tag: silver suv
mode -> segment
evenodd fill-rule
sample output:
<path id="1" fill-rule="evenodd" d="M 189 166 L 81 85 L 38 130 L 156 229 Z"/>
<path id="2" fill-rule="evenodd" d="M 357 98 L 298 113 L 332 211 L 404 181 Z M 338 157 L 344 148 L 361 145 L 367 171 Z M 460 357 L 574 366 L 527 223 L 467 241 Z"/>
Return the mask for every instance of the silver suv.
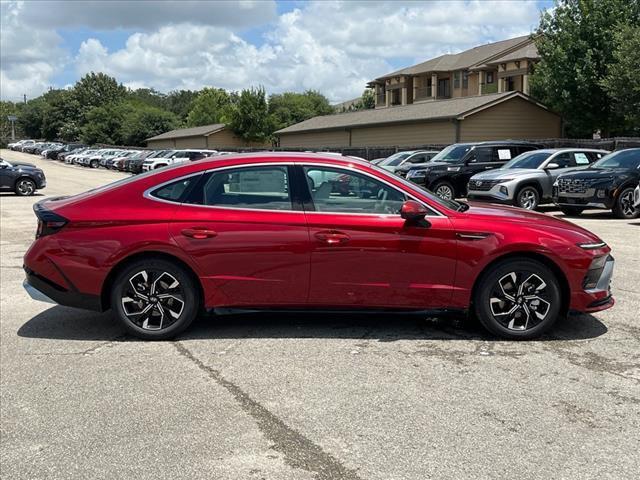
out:
<path id="1" fill-rule="evenodd" d="M 468 199 L 482 200 L 513 205 L 532 210 L 541 204 L 552 202 L 552 185 L 559 175 L 578 169 L 587 167 L 593 162 L 601 158 L 609 152 L 604 150 L 563 148 L 565 149 L 543 149 L 526 152 L 516 157 L 498 169 L 479 173 L 470 178 L 468 185 Z"/>

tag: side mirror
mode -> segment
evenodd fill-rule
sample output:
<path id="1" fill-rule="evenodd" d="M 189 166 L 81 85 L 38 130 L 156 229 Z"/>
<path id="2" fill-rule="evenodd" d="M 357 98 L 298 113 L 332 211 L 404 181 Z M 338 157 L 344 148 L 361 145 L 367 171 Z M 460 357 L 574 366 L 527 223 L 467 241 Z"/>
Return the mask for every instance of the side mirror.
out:
<path id="1" fill-rule="evenodd" d="M 401 218 L 405 219 L 405 220 L 414 222 L 424 219 L 428 212 L 427 208 L 423 205 L 413 200 L 406 200 L 402 205 L 400 212 Z"/>
<path id="2" fill-rule="evenodd" d="M 558 169 L 560 167 L 559 164 L 555 163 L 549 163 L 546 167 L 546 169 Z"/>

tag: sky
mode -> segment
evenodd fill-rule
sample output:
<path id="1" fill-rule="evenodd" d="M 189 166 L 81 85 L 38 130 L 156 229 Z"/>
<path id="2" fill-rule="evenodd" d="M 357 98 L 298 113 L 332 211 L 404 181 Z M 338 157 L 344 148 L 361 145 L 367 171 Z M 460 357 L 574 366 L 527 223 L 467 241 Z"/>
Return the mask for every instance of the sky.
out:
<path id="1" fill-rule="evenodd" d="M 235 90 L 263 85 L 268 94 L 289 91 L 319 90 L 335 103 L 360 96 L 368 81 L 389 72 L 446 53 L 455 53 L 477 45 L 531 33 L 536 27 L 542 10 L 554 6 L 549 0 L 349 1 L 279 1 L 272 0 L 206 1 L 35 1 L 2 1 L 0 7 L 0 99 L 15 101 L 36 97 L 48 89 L 69 87 L 88 72 L 105 72 L 130 88 L 153 88 L 162 92 L 180 89 L 199 89 L 206 86 Z"/>

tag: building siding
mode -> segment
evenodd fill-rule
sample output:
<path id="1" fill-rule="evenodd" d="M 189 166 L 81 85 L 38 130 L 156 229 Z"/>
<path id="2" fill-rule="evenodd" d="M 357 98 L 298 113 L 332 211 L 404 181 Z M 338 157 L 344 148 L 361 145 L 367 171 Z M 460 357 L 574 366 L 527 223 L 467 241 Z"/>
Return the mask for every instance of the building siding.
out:
<path id="1" fill-rule="evenodd" d="M 562 126 L 560 117 L 523 99 L 516 97 L 472 115 L 461 121 L 460 134 L 460 141 L 475 141 L 509 139 L 523 139 L 558 138 L 562 136 Z"/>
<path id="2" fill-rule="evenodd" d="M 162 140 L 156 140 L 148 141 L 146 145 L 150 148 L 157 149 L 171 149 L 175 148 L 174 140 L 172 139 L 166 139 Z"/>
<path id="3" fill-rule="evenodd" d="M 199 148 L 206 149 L 240 148 L 245 147 L 267 148 L 272 145 L 265 143 L 245 142 L 234 134 L 229 130 L 224 129 L 206 136 L 200 135 L 169 139 L 151 140 L 147 142 L 147 147 L 159 149 L 164 148 L 187 149 L 195 149 Z"/>
<path id="4" fill-rule="evenodd" d="M 441 122 L 419 122 L 412 124 L 392 125 L 371 127 L 353 128 L 351 136 L 351 146 L 412 146 L 428 144 L 434 144 L 451 143 L 455 141 L 455 128 L 454 123 L 447 121 Z"/>
<path id="5" fill-rule="evenodd" d="M 292 147 L 301 148 L 334 147 L 344 147 L 349 146 L 349 132 L 344 130 L 334 130 L 330 131 L 324 131 L 301 133 L 288 133 L 280 135 L 280 146 L 287 148 Z"/>

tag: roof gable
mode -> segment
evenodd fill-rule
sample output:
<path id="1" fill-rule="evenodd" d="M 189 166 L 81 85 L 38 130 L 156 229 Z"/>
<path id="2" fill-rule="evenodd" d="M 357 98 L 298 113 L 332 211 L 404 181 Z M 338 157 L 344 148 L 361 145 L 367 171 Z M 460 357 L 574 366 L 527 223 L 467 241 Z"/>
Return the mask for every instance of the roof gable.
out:
<path id="1" fill-rule="evenodd" d="M 146 139 L 146 141 L 154 140 L 171 139 L 195 136 L 207 136 L 225 128 L 225 124 L 220 123 L 218 124 L 214 124 L 196 127 L 180 129 L 177 129 Z"/>

